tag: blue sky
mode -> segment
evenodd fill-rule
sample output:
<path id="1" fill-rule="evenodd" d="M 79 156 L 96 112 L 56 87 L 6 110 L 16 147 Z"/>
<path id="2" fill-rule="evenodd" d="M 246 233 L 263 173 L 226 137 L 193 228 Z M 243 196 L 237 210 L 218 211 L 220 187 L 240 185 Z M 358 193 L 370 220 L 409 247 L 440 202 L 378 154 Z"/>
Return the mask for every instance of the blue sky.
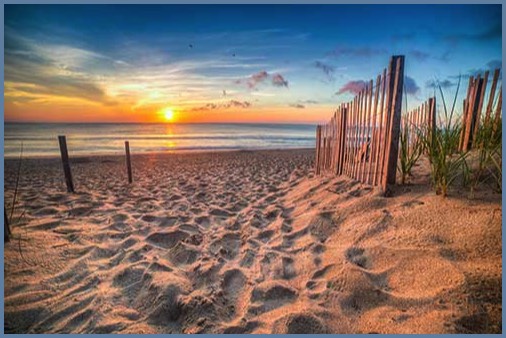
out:
<path id="1" fill-rule="evenodd" d="M 453 94 L 457 77 L 500 66 L 502 57 L 501 42 L 501 5 L 208 5 L 117 5 L 113 6 L 95 5 L 5 5 L 5 48 L 6 118 L 14 120 L 45 120 L 149 121 L 165 106 L 180 112 L 181 121 L 242 120 L 246 121 L 275 120 L 292 122 L 324 120 L 338 103 L 350 100 L 358 82 L 375 78 L 388 63 L 389 57 L 394 54 L 406 54 L 407 98 L 409 107 L 417 105 L 433 93 L 430 82 L 441 81 L 449 95 Z"/>

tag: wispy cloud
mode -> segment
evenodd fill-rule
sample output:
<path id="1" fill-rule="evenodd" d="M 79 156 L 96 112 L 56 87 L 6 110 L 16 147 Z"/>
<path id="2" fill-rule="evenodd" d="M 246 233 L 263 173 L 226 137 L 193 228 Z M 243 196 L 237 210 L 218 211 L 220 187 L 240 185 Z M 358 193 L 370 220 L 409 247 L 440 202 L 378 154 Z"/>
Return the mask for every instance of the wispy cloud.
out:
<path id="1" fill-rule="evenodd" d="M 247 101 L 243 101 L 231 100 L 230 101 L 222 103 L 208 103 L 202 106 L 196 107 L 189 109 L 189 111 L 197 112 L 204 111 L 209 111 L 222 109 L 237 108 L 243 108 L 243 109 L 251 107 L 253 105 L 249 102 Z"/>
<path id="2" fill-rule="evenodd" d="M 413 49 L 409 51 L 408 54 L 418 61 L 422 62 L 427 61 L 428 58 L 429 60 L 430 54 L 428 53 L 417 49 Z"/>
<path id="3" fill-rule="evenodd" d="M 348 82 L 344 85 L 337 91 L 336 95 L 339 95 L 347 93 L 354 94 L 354 95 L 358 94 L 361 90 L 365 88 L 366 84 L 366 82 L 362 80 L 359 80 L 355 81 L 350 81 Z"/>
<path id="4" fill-rule="evenodd" d="M 306 107 L 302 104 L 296 103 L 298 104 L 291 104 L 288 106 L 293 107 L 299 109 L 303 109 Z"/>
<path id="5" fill-rule="evenodd" d="M 437 80 L 430 80 L 426 82 L 426 87 L 431 89 L 438 88 L 439 86 L 443 89 L 447 89 L 457 85 L 448 79 L 446 79 L 441 81 Z"/>
<path id="6" fill-rule="evenodd" d="M 272 85 L 276 86 L 277 87 L 284 87 L 288 88 L 288 82 L 281 74 L 277 73 L 277 74 L 272 75 Z"/>
<path id="7" fill-rule="evenodd" d="M 92 74 L 88 74 L 83 71 L 87 63 L 92 63 L 97 60 L 109 60 L 101 55 L 76 48 L 57 46 L 46 46 L 39 44 L 34 41 L 10 34 L 6 34 L 5 67 L 5 81 L 10 83 L 10 90 L 9 95 L 39 98 L 43 95 L 55 97 L 74 98 L 107 105 L 114 104 L 114 100 L 107 96 L 105 91 L 100 82 L 100 78 Z M 16 91 L 20 93 L 14 95 Z"/>
<path id="8" fill-rule="evenodd" d="M 198 97 L 204 100 L 216 99 L 226 86 L 239 78 L 236 74 L 245 69 L 268 65 L 254 60 L 216 58 L 176 60 L 159 62 L 164 59 L 155 54 L 150 54 L 141 61 L 130 57 L 127 61 L 113 58 L 105 54 L 66 44 L 48 44 L 20 36 L 11 30 L 5 37 L 5 80 L 9 87 L 5 94 L 7 99 L 16 102 L 35 100 L 49 102 L 51 97 L 85 100 L 93 104 L 111 105 L 117 102 L 128 105 L 135 109 L 145 106 L 163 105 L 169 102 L 183 105 L 190 104 L 191 97 Z M 252 77 L 253 82 L 265 81 L 269 78 L 262 74 L 257 74 Z"/>
<path id="9" fill-rule="evenodd" d="M 419 87 L 414 79 L 408 76 L 405 76 L 404 79 L 404 85 L 406 93 L 411 95 L 415 95 L 420 91 L 420 87 Z"/>
<path id="10" fill-rule="evenodd" d="M 246 78 L 234 80 L 234 84 L 245 84 L 250 89 L 256 89 L 259 84 L 264 83 L 270 78 L 271 80 L 271 84 L 276 87 L 288 87 L 288 82 L 280 73 L 270 74 L 264 70 L 253 74 Z"/>
<path id="11" fill-rule="evenodd" d="M 332 82 L 333 80 L 334 82 L 334 74 L 335 68 L 331 65 L 324 63 L 320 61 L 316 61 L 314 64 L 314 65 L 316 68 L 321 70 L 326 76 L 328 81 Z"/>
<path id="12" fill-rule="evenodd" d="M 337 57 L 351 57 L 356 58 L 367 57 L 367 58 L 379 55 L 385 54 L 387 53 L 386 49 L 381 48 L 365 47 L 338 47 L 333 50 L 327 53 L 327 55 Z"/>
<path id="13" fill-rule="evenodd" d="M 266 81 L 269 76 L 269 74 L 265 71 L 260 71 L 260 72 L 253 74 L 247 79 L 246 83 L 249 88 L 254 88 L 260 83 Z"/>
<path id="14" fill-rule="evenodd" d="M 497 69 L 502 68 L 502 60 L 496 59 L 498 60 L 492 60 L 487 63 L 488 70 L 489 69 Z"/>
<path id="15" fill-rule="evenodd" d="M 456 43 L 460 42 L 464 40 L 479 41 L 487 41 L 497 39 L 501 39 L 502 35 L 502 25 L 500 20 L 491 23 L 489 27 L 484 27 L 483 29 L 476 32 L 471 33 L 467 32 L 459 33 L 455 33 L 444 35 L 444 39 L 452 43 Z"/>
<path id="16" fill-rule="evenodd" d="M 486 63 L 483 67 L 470 69 L 466 72 L 463 74 L 448 76 L 453 79 L 463 78 L 467 78 L 471 76 L 483 75 L 486 71 L 492 72 L 496 69 L 501 69 L 502 67 L 502 60 L 497 59 L 493 59 Z M 500 77 L 501 79 L 502 77 L 502 71 Z"/>

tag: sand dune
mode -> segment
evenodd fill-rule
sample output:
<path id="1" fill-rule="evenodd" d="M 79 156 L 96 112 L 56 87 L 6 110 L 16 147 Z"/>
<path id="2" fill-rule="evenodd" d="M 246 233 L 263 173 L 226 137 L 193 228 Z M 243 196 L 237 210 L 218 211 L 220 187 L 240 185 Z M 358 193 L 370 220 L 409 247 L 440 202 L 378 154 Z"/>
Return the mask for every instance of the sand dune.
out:
<path id="1" fill-rule="evenodd" d="M 462 196 L 443 199 L 429 191 L 427 171 L 423 164 L 417 168 L 417 179 L 412 185 L 396 188 L 393 198 L 384 198 L 376 190 L 343 177 L 314 177 L 312 169 L 313 150 L 292 150 L 168 155 L 141 155 L 133 157 L 135 184 L 127 185 L 123 157 L 98 157 L 74 161 L 73 170 L 77 194 L 66 194 L 58 159 L 25 160 L 17 214 L 24 212 L 22 223 L 14 227 L 14 239 L 5 246 L 5 322 L 7 332 L 56 333 L 411 333 L 501 332 L 502 267 L 501 252 L 501 195 L 484 192 L 471 201 Z M 6 161 L 6 202 L 12 195 L 16 161 Z"/>

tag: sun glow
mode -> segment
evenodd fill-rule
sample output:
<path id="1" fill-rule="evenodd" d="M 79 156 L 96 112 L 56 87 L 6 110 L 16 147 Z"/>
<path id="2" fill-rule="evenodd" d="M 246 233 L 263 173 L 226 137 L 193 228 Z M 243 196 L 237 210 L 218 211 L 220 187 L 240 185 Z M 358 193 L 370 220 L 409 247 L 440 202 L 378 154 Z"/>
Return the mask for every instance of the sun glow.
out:
<path id="1" fill-rule="evenodd" d="M 175 115 L 173 110 L 169 108 L 165 108 L 163 111 L 163 116 L 166 122 L 173 122 L 174 120 Z"/>

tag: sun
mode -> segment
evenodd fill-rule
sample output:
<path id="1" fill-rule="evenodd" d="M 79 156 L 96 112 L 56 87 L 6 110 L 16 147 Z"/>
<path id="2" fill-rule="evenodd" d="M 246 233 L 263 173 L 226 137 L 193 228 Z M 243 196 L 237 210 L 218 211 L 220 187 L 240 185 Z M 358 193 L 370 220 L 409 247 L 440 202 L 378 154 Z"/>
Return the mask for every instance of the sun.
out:
<path id="1" fill-rule="evenodd" d="M 163 114 L 164 119 L 168 122 L 172 122 L 174 119 L 174 117 L 175 115 L 173 110 L 169 108 L 165 108 L 167 109 L 164 109 Z"/>

